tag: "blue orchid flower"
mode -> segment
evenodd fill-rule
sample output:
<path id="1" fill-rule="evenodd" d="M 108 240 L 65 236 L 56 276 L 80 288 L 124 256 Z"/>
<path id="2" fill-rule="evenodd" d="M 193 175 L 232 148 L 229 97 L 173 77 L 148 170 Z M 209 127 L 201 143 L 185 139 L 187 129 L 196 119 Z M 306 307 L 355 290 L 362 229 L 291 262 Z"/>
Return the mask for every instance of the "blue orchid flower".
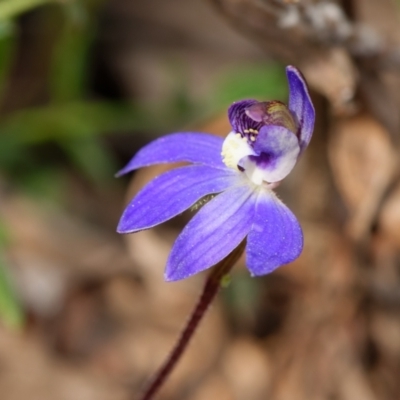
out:
<path id="1" fill-rule="evenodd" d="M 246 248 L 246 264 L 252 276 L 264 275 L 297 258 L 303 249 L 303 236 L 301 227 L 295 216 L 277 197 L 272 190 L 287 176 L 310 141 L 314 127 L 315 113 L 304 78 L 294 66 L 288 66 L 286 70 L 290 93 L 288 106 L 278 101 L 260 102 L 253 100 L 244 100 L 232 104 L 228 111 L 232 130 L 225 139 L 208 134 L 194 132 L 174 133 L 155 140 L 140 150 L 118 175 L 125 174 L 136 169 L 162 163 L 187 162 L 194 164 L 173 169 L 157 177 L 144 187 L 125 209 L 117 229 L 118 233 L 131 233 L 151 228 L 168 220 L 181 213 L 207 196 L 214 195 L 195 215 L 185 227 L 175 242 L 166 265 L 165 280 L 172 281 L 183 279 L 211 267 L 226 257 L 247 237 Z"/>

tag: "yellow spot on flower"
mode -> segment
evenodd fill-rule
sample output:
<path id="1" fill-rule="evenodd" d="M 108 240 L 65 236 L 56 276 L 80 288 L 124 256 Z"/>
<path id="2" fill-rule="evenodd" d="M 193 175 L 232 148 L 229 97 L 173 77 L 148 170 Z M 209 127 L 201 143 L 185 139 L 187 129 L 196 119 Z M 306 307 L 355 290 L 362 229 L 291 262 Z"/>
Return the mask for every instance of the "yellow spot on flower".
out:
<path id="1" fill-rule="evenodd" d="M 221 156 L 226 166 L 238 170 L 237 164 L 241 158 L 249 154 L 249 146 L 247 142 L 247 138 L 243 137 L 239 133 L 235 134 L 229 134 L 225 140 L 223 144 Z"/>

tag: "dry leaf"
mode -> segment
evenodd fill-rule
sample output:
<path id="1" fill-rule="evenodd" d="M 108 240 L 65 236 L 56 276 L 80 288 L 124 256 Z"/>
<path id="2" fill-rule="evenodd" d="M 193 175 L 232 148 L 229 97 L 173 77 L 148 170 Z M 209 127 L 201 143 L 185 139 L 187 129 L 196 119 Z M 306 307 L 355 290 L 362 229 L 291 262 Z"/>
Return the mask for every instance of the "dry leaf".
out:
<path id="1" fill-rule="evenodd" d="M 393 176 L 396 161 L 394 152 L 387 133 L 383 127 L 369 115 L 363 114 L 351 118 L 338 120 L 333 128 L 331 141 L 329 145 L 329 158 L 335 182 L 349 211 L 350 217 L 348 224 L 348 231 L 352 237 L 359 239 L 365 235 L 375 215 L 379 203 Z"/>
<path id="2" fill-rule="evenodd" d="M 381 212 L 379 216 L 379 227 L 383 234 L 385 234 L 387 238 L 399 248 L 400 246 L 400 184 L 395 189 L 390 195 L 384 204 L 382 208 Z"/>

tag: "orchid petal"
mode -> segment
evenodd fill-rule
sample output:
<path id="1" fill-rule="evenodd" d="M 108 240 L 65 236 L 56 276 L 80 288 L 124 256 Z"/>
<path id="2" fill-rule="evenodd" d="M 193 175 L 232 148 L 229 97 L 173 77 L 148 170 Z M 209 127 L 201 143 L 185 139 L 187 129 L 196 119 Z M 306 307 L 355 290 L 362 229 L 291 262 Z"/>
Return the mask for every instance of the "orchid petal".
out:
<path id="1" fill-rule="evenodd" d="M 228 255 L 241 243 L 248 233 L 252 225 L 256 197 L 251 187 L 245 184 L 232 187 L 219 195 L 204 206 L 192 219 L 177 238 L 168 260 L 165 275 L 166 281 L 173 281 L 183 279 L 202 271 L 216 264 Z"/>
<path id="2" fill-rule="evenodd" d="M 200 199 L 207 195 L 221 192 L 234 184 L 238 180 L 236 172 L 227 169 L 223 170 L 207 166 L 202 166 L 196 165 L 177 168 L 160 175 L 145 186 L 126 208 L 118 225 L 117 232 L 122 233 L 131 233 L 150 228 L 166 221 L 181 213 L 197 202 Z"/>
<path id="3" fill-rule="evenodd" d="M 297 137 L 289 130 L 284 127 L 275 125 L 266 125 L 260 131 L 254 144 L 254 151 L 259 155 L 249 155 L 240 160 L 239 166 L 243 168 L 247 176 L 251 179 L 253 183 L 259 184 L 263 181 L 271 183 L 280 181 L 288 175 L 296 163 L 300 150 Z"/>
<path id="4" fill-rule="evenodd" d="M 301 226 L 294 215 L 272 192 L 268 193 L 259 193 L 252 227 L 247 239 L 247 266 L 253 276 L 263 275 L 271 272 L 280 266 L 296 259 L 301 253 L 303 246 L 303 236 Z"/>
<path id="5" fill-rule="evenodd" d="M 178 133 L 167 135 L 155 140 L 137 152 L 137 153 L 125 167 L 116 174 L 120 176 L 136 169 L 156 164 L 178 162 L 189 162 L 222 168 L 224 168 L 221 158 L 220 152 L 222 147 L 223 139 L 214 135 L 202 133 L 190 132 Z"/>
<path id="6" fill-rule="evenodd" d="M 315 111 L 310 97 L 305 79 L 299 71 L 294 66 L 287 66 L 286 71 L 289 87 L 289 108 L 296 116 L 299 127 L 299 138 L 301 153 L 307 147 L 311 139 L 314 127 L 315 117 Z"/>

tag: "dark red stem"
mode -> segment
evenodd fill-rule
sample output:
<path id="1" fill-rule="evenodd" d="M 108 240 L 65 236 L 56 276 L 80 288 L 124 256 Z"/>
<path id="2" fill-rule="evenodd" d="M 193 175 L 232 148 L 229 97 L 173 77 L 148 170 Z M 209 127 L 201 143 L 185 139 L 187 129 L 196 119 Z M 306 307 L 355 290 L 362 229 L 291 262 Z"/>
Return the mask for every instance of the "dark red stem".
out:
<path id="1" fill-rule="evenodd" d="M 141 400 L 151 400 L 171 373 L 185 350 L 190 340 L 194 334 L 202 318 L 218 292 L 221 286 L 221 279 L 231 270 L 242 254 L 244 249 L 244 243 L 243 243 L 223 260 L 212 268 L 211 272 L 206 281 L 201 295 L 192 313 L 175 346 L 162 366 L 156 373 L 140 399 Z"/>

